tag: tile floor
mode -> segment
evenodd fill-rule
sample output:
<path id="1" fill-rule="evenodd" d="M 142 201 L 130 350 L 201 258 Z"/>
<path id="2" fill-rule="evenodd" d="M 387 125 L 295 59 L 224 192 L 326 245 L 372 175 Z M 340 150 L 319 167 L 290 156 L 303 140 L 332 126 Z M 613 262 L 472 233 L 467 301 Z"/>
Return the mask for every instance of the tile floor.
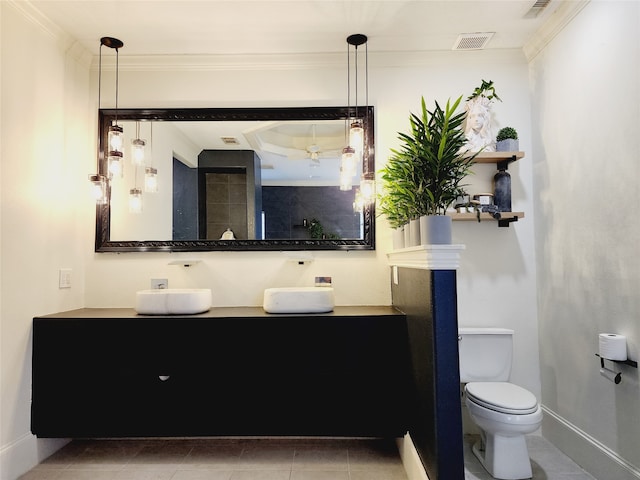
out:
<path id="1" fill-rule="evenodd" d="M 142 440 L 80 440 L 72 442 L 23 476 L 19 480 L 408 480 L 405 473 L 394 442 L 381 440 L 317 439 L 146 439 Z M 528 442 L 535 480 L 595 480 L 549 442 L 540 436 L 529 436 Z M 492 480 L 471 452 L 471 447 L 477 436 L 466 435 L 464 445 L 466 480 Z"/>
<path id="2" fill-rule="evenodd" d="M 529 435 L 527 439 L 529 453 L 531 460 L 534 480 L 596 480 L 587 473 L 546 439 L 538 435 Z M 486 472 L 472 452 L 471 447 L 478 437 L 474 435 L 465 435 L 464 442 L 465 476 L 465 480 L 492 480 L 491 476 Z"/>
<path id="3" fill-rule="evenodd" d="M 144 440 L 80 440 L 72 442 L 20 478 L 20 480 L 408 480 L 395 445 L 395 441 L 326 439 L 163 439 Z"/>

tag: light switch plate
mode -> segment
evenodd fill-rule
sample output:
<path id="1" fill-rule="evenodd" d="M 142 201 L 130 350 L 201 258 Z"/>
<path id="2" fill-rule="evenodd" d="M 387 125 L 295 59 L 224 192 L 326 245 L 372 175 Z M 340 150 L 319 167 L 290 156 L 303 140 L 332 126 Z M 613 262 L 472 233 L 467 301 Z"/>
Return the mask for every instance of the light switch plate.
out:
<path id="1" fill-rule="evenodd" d="M 60 289 L 67 288 L 71 288 L 72 273 L 72 269 L 68 268 L 61 268 L 59 271 L 59 287 Z"/>

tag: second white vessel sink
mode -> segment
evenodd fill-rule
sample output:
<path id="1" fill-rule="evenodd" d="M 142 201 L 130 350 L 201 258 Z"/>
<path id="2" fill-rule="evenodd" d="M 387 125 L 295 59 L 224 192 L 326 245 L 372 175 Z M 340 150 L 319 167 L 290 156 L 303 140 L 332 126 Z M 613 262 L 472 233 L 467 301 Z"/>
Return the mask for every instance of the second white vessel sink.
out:
<path id="1" fill-rule="evenodd" d="M 136 302 L 135 309 L 138 314 L 153 315 L 178 315 L 203 313 L 211 309 L 212 299 L 211 289 L 149 289 L 136 292 Z"/>
<path id="2" fill-rule="evenodd" d="M 335 304 L 333 287 L 280 287 L 278 288 L 269 288 L 264 290 L 263 307 L 267 313 L 323 313 L 332 311 Z"/>

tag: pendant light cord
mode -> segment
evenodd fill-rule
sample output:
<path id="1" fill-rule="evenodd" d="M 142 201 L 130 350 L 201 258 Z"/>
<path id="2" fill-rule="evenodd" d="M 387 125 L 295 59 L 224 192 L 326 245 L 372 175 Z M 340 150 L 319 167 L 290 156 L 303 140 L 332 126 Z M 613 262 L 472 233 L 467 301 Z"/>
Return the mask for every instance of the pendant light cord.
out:
<path id="1" fill-rule="evenodd" d="M 116 53 L 116 75 L 115 96 L 115 122 L 117 126 L 118 118 L 118 103 L 119 81 L 119 49 L 115 47 Z"/>

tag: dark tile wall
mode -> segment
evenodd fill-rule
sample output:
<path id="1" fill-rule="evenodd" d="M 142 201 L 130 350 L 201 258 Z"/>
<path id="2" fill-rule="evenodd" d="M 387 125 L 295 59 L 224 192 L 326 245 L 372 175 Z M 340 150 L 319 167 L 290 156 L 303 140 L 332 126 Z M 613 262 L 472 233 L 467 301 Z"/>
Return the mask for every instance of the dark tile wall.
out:
<path id="1" fill-rule="evenodd" d="M 193 240 L 199 238 L 198 223 L 198 210 L 197 169 L 189 167 L 180 161 L 174 158 L 173 161 L 173 198 L 172 235 L 172 240 Z"/>
<path id="2" fill-rule="evenodd" d="M 207 223 L 207 239 L 216 240 L 220 238 L 227 228 L 231 228 L 234 233 L 236 239 L 247 239 L 247 222 L 246 173 L 206 173 L 206 201 Z"/>
<path id="3" fill-rule="evenodd" d="M 311 238 L 308 229 L 302 225 L 305 218 L 309 224 L 315 217 L 321 224 L 328 239 L 332 234 L 342 239 L 359 239 L 363 237 L 360 232 L 361 214 L 353 212 L 354 191 L 342 191 L 336 186 L 313 187 L 279 186 L 263 186 L 262 191 L 266 228 L 265 239 L 306 239 Z"/>

